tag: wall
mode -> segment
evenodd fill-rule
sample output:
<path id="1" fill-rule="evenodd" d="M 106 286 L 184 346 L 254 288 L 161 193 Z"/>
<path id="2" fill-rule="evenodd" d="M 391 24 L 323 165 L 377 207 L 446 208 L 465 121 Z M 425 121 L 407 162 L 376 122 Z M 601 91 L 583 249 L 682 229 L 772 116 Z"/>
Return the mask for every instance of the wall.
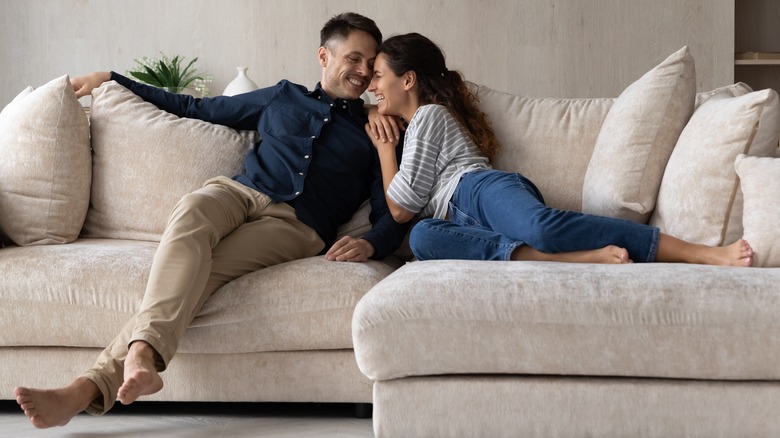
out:
<path id="1" fill-rule="evenodd" d="M 450 67 L 459 69 L 471 80 L 507 92 L 554 97 L 612 97 L 675 50 L 689 44 L 696 62 L 699 91 L 733 82 L 734 24 L 733 0 L 425 0 L 410 1 L 344 0 L 319 1 L 309 0 L 165 0 L 0 0 L 0 107 L 4 105 L 27 85 L 38 86 L 61 74 L 80 75 L 91 71 L 113 69 L 120 72 L 132 67 L 134 57 L 155 56 L 160 52 L 200 57 L 197 66 L 214 76 L 211 92 L 219 94 L 235 75 L 235 66 L 249 66 L 249 76 L 263 87 L 284 78 L 311 86 L 321 77 L 315 58 L 319 29 L 328 17 L 349 9 L 374 18 L 386 36 L 418 30 L 439 43 L 447 54 Z"/>

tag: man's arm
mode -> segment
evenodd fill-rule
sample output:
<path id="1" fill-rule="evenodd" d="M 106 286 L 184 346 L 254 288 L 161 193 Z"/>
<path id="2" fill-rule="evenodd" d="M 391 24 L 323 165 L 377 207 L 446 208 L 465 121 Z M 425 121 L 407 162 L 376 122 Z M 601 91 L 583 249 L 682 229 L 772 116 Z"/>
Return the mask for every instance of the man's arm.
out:
<path id="1" fill-rule="evenodd" d="M 241 130 L 249 130 L 256 129 L 258 118 L 267 103 L 275 97 L 277 92 L 277 87 L 270 87 L 231 97 L 223 96 L 199 99 L 189 95 L 168 93 L 159 88 L 140 83 L 115 72 L 96 72 L 70 80 L 78 98 L 89 94 L 103 83 L 110 80 L 114 80 L 146 101 L 151 103 L 161 109 L 178 116 L 203 120 L 208 122 L 222 125 Z"/>

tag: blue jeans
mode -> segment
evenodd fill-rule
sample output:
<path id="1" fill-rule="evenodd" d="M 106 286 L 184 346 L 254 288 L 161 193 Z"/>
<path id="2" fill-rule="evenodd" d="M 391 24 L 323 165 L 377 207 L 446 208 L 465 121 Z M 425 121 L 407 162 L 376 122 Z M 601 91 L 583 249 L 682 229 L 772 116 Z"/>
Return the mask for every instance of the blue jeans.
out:
<path id="1" fill-rule="evenodd" d="M 461 180 L 451 199 L 449 209 L 449 220 L 433 219 L 423 219 L 413 229 L 410 236 L 410 247 L 419 260 L 440 259 L 496 260 L 510 260 L 513 251 L 522 244 L 546 253 L 555 253 L 597 249 L 610 245 L 616 245 L 627 250 L 631 259 L 636 262 L 651 262 L 655 259 L 660 233 L 658 228 L 626 220 L 555 209 L 545 205 L 541 194 L 531 181 L 519 174 L 492 170 L 468 172 Z"/>

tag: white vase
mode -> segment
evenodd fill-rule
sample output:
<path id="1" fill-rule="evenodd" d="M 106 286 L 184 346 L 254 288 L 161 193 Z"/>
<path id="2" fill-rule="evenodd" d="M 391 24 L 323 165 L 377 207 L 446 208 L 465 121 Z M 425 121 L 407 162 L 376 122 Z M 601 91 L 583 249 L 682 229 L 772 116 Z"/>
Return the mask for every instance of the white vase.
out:
<path id="1" fill-rule="evenodd" d="M 248 68 L 246 67 L 237 67 L 238 73 L 236 77 L 228 84 L 223 93 L 226 96 L 231 96 L 252 91 L 259 88 L 256 83 L 249 78 L 246 73 Z"/>

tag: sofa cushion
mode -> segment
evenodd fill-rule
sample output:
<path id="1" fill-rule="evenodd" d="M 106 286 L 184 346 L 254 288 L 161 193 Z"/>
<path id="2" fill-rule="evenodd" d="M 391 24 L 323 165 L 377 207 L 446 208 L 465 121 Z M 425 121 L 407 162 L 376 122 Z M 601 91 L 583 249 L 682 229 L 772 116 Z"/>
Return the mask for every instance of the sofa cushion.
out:
<path id="1" fill-rule="evenodd" d="M 182 196 L 201 187 L 208 178 L 221 175 L 231 177 L 241 170 L 243 157 L 256 139 L 256 134 L 238 131 L 199 120 L 180 118 L 146 102 L 113 80 L 93 91 L 91 115 L 93 158 L 93 185 L 90 206 L 84 227 L 84 236 L 92 237 L 159 241 L 171 210 Z"/>
<path id="2" fill-rule="evenodd" d="M 664 169 L 677 139 L 693 112 L 696 90 L 694 61 L 687 47 L 683 47 L 624 90 L 614 103 L 602 126 L 587 170 L 582 188 L 582 210 L 587 213 L 627 219 L 647 223 L 654 208 Z"/>
<path id="3" fill-rule="evenodd" d="M 584 176 L 601 126 L 613 103 L 614 99 L 570 99 L 536 98 L 514 95 L 493 90 L 485 86 L 479 86 L 476 90 L 480 109 L 487 115 L 502 146 L 492 163 L 498 169 L 521 173 L 533 181 L 539 188 L 548 204 L 554 207 L 569 210 L 579 210 L 582 204 L 581 195 Z"/>
<path id="4" fill-rule="evenodd" d="M 739 82 L 734 84 L 719 87 L 713 90 L 697 93 L 695 101 L 694 112 L 706 101 L 713 97 L 721 98 L 726 97 L 734 97 L 741 96 L 754 91 L 754 90 L 745 83 Z"/>
<path id="5" fill-rule="evenodd" d="M 780 158 L 764 157 L 752 157 L 741 154 L 736 158 L 735 169 L 740 181 L 741 192 L 744 198 L 742 219 L 744 230 L 744 238 L 752 246 L 755 256 L 754 265 L 765 267 L 780 267 Z"/>
<path id="6" fill-rule="evenodd" d="M 105 347 L 137 310 L 143 296 L 157 244 L 153 242 L 113 239 L 94 239 L 82 238 L 68 245 L 3 248 L 0 252 L 0 270 L 4 276 L 0 288 L 0 346 L 36 346 Z M 401 264 L 395 257 L 363 263 L 330 262 L 321 257 L 314 257 L 263 269 L 234 280 L 221 288 L 210 298 L 192 323 L 181 342 L 179 351 L 183 353 L 245 353 L 274 351 L 351 349 L 351 317 L 357 302 L 369 289 Z"/>
<path id="7" fill-rule="evenodd" d="M 772 156 L 776 148 L 780 131 L 780 105 L 776 91 L 766 89 L 734 97 L 729 92 L 722 92 L 711 97 L 696 110 L 681 135 L 667 166 L 659 192 L 657 207 L 649 223 L 674 236 L 688 241 L 717 246 L 731 243 L 742 237 L 742 196 L 734 166 L 735 157 L 741 153 L 758 156 Z"/>
<path id="8" fill-rule="evenodd" d="M 84 110 L 77 100 L 67 75 L 53 80 L 34 90 L 29 86 L 0 112 L 0 213 L 0 229 L 14 242 L 19 245 L 61 244 L 76 240 L 83 226 L 89 202 L 91 167 L 89 125 Z"/>
<path id="9" fill-rule="evenodd" d="M 660 263 L 618 265 L 442 260 L 409 263 L 380 282 L 358 303 L 353 320 L 353 340 L 357 360 L 362 372 L 374 381 L 406 377 L 449 374 L 537 374 L 712 379 L 780 379 L 780 336 L 776 336 L 780 327 L 780 268 L 760 269 Z"/>

